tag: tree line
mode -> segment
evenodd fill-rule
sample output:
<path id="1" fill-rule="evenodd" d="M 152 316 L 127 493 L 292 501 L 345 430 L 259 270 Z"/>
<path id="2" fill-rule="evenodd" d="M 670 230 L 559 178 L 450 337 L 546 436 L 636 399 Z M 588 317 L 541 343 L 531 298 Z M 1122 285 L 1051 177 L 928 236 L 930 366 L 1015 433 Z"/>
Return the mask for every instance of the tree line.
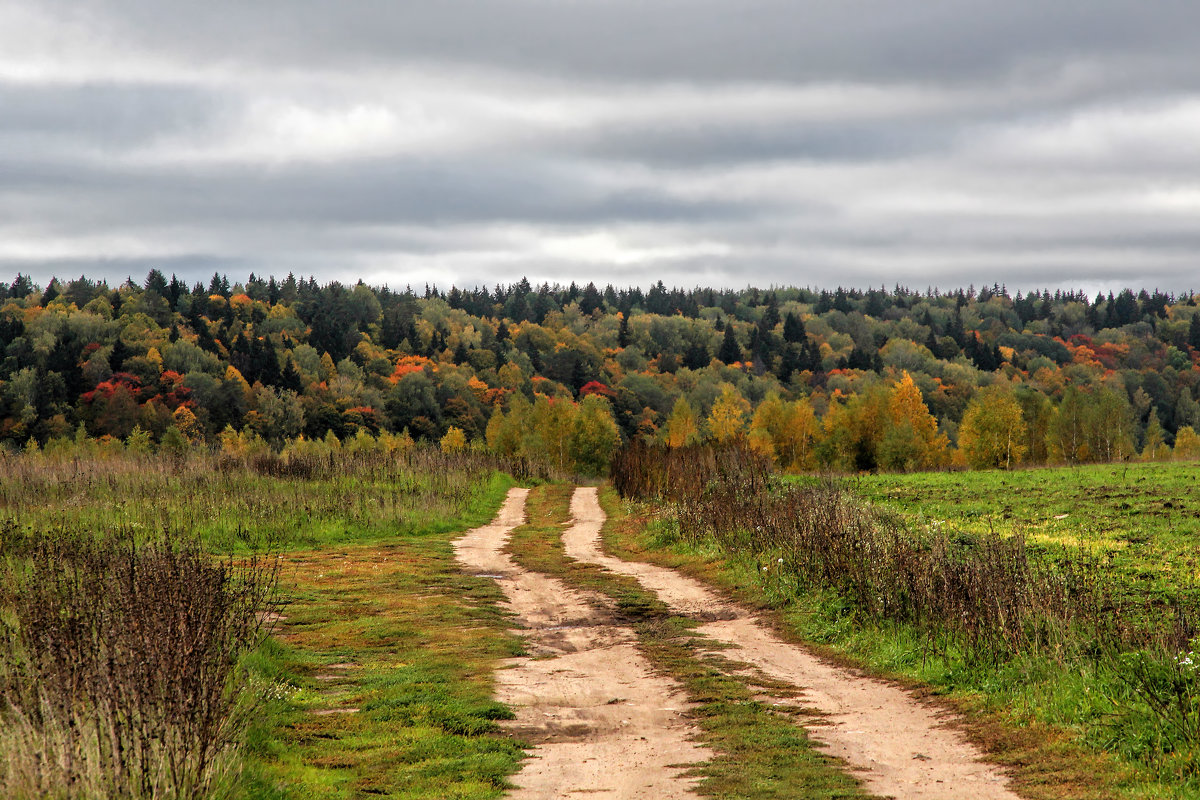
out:
<path id="1" fill-rule="evenodd" d="M 548 459 L 563 468 L 601 473 L 616 446 L 640 436 L 679 446 L 702 439 L 742 438 L 786 469 L 905 470 L 953 466 L 988 467 L 1197 456 L 1200 317 L 1194 295 L 1130 289 L 1092 297 L 1071 291 L 1016 293 L 998 285 L 977 289 L 740 289 L 535 285 L 526 280 L 496 287 L 399 289 L 285 276 L 232 281 L 222 274 L 192 285 L 154 269 L 141 281 L 52 280 L 43 287 L 21 274 L 4 288 L 0 319 L 0 446 L 34 448 L 69 439 L 215 444 L 232 433 L 278 448 L 291 440 L 396 435 Z"/>

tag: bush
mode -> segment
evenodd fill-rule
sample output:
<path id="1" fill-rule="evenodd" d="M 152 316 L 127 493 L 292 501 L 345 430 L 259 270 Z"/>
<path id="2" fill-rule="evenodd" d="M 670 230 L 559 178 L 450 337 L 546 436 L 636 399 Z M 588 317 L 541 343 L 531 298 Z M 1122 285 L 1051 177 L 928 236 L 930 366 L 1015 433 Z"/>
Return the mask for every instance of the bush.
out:
<path id="1" fill-rule="evenodd" d="M 198 541 L 169 531 L 150 542 L 137 543 L 132 536 L 99 539 L 78 531 L 30 532 L 10 523 L 0 533 L 0 765 L 0 787 L 7 798 L 200 798 L 219 792 L 237 770 L 236 748 L 253 704 L 245 695 L 237 665 L 240 655 L 260 641 L 263 624 L 273 606 L 277 572 L 274 562 L 254 557 L 243 562 L 215 561 L 203 552 Z"/>

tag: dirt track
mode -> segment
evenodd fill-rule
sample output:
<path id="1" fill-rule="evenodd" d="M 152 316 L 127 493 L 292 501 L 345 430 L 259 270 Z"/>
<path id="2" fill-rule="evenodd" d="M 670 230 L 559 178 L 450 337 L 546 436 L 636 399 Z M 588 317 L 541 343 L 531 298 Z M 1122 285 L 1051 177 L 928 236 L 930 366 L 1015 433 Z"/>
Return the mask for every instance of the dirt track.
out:
<path id="1" fill-rule="evenodd" d="M 471 571 L 497 580 L 520 624 L 532 657 L 514 659 L 497 676 L 497 698 L 515 708 L 518 718 L 508 727 L 538 745 L 514 781 L 520 787 L 509 796 L 518 800 L 546 800 L 577 795 L 598 798 L 693 798 L 692 781 L 679 777 L 680 766 L 705 761 L 711 753 L 689 741 L 692 731 L 682 715 L 687 701 L 672 680 L 653 673 L 635 647 L 633 631 L 615 624 L 603 609 L 555 579 L 519 568 L 503 551 L 512 529 L 523 522 L 526 490 L 513 489 L 494 523 L 471 531 L 455 543 L 457 558 Z"/>
<path id="2" fill-rule="evenodd" d="M 770 677 L 801 689 L 803 704 L 826 715 L 807 731 L 831 753 L 851 765 L 872 793 L 904 800 L 1018 800 L 1000 769 L 981 760 L 979 752 L 948 725 L 946 715 L 918 701 L 893 685 L 860 676 L 822 661 L 802 648 L 781 640 L 747 612 L 726 602 L 704 585 L 673 570 L 639 562 L 627 562 L 604 554 L 600 548 L 600 531 L 605 518 L 594 488 L 580 488 L 575 491 L 571 507 L 574 523 L 563 536 L 567 556 L 631 576 L 656 593 L 678 613 L 718 620 L 698 628 L 700 633 L 733 647 L 720 652 L 724 657 L 753 664 Z"/>
<path id="3" fill-rule="evenodd" d="M 519 788 L 510 795 L 517 800 L 547 800 L 581 794 L 604 798 L 693 798 L 693 781 L 680 777 L 681 766 L 702 762 L 712 754 L 691 741 L 692 730 L 682 716 L 687 701 L 673 680 L 653 673 L 635 647 L 633 631 L 615 623 L 602 602 L 574 591 L 556 579 L 520 568 L 503 550 L 513 529 L 523 522 L 527 490 L 513 489 L 494 523 L 469 532 L 455 543 L 457 557 L 471 572 L 497 580 L 522 628 L 531 657 L 513 659 L 497 675 L 497 698 L 515 708 L 518 717 L 509 727 L 537 746 L 515 780 Z M 746 611 L 725 601 L 705 585 L 669 569 L 615 558 L 602 553 L 599 534 L 605 518 L 594 488 L 580 488 L 572 498 L 573 523 L 562 535 L 566 556 L 636 578 L 677 612 L 710 621 L 698 629 L 701 634 L 730 647 L 719 652 L 725 658 L 753 665 L 769 677 L 798 688 L 802 704 L 821 715 L 807 726 L 811 737 L 850 766 L 871 793 L 900 800 L 1018 800 L 1000 769 L 982 761 L 979 752 L 948 724 L 948 716 L 890 684 L 867 678 L 820 660 L 801 647 L 783 641 Z"/>

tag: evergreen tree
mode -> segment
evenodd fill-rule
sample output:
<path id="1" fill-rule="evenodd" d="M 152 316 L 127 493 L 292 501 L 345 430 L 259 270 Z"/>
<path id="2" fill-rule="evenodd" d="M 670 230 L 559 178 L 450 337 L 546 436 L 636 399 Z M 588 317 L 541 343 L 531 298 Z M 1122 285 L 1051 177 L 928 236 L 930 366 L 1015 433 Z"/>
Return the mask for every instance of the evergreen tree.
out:
<path id="1" fill-rule="evenodd" d="M 742 352 L 738 342 L 732 324 L 726 327 L 723 340 L 717 354 L 717 358 L 726 364 L 730 364 L 742 361 Z"/>
<path id="2" fill-rule="evenodd" d="M 804 343 L 806 340 L 806 331 L 803 323 L 799 316 L 793 312 L 789 312 L 784 319 L 783 336 L 784 341 L 789 344 Z"/>

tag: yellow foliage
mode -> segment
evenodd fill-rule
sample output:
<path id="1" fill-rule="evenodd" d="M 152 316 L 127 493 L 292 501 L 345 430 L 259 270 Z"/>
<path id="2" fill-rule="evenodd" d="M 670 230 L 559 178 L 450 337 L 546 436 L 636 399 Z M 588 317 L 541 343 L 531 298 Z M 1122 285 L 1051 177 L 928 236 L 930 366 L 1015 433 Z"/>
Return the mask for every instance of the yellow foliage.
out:
<path id="1" fill-rule="evenodd" d="M 697 442 L 699 438 L 699 429 L 696 415 L 690 405 L 684 397 L 680 397 L 674 405 L 665 428 L 665 437 L 668 447 L 676 448 Z"/>
<path id="2" fill-rule="evenodd" d="M 197 417 L 190 409 L 185 406 L 179 406 L 172 414 L 174 425 L 182 436 L 189 441 L 195 441 L 201 435 L 200 426 Z"/>
<path id="3" fill-rule="evenodd" d="M 888 399 L 886 430 L 880 442 L 880 464 L 890 469 L 928 469 L 942 466 L 945 462 L 949 443 L 946 436 L 938 433 L 936 420 L 928 410 L 920 391 L 909 373 L 905 371 L 901 379 L 893 388 Z"/>
<path id="4" fill-rule="evenodd" d="M 1194 460 L 1200 457 L 1200 438 L 1192 426 L 1183 426 L 1177 431 L 1173 455 L 1176 460 Z"/>
<path id="5" fill-rule="evenodd" d="M 456 453 L 464 451 L 467 445 L 466 435 L 461 428 L 451 426 L 440 441 L 440 446 L 443 453 Z"/>
<path id="6" fill-rule="evenodd" d="M 1021 407 L 1006 387 L 993 386 L 981 392 L 972 399 L 966 408 L 959 431 L 959 448 L 967 464 L 974 469 L 1000 468 L 1009 469 L 1018 463 L 1025 449 L 1025 428 Z"/>
<path id="7" fill-rule="evenodd" d="M 489 388 L 487 384 L 473 375 L 467 381 L 467 388 L 472 392 L 476 399 L 482 402 Z"/>
<path id="8" fill-rule="evenodd" d="M 714 403 L 707 419 L 707 423 L 710 436 L 719 443 L 729 442 L 745 435 L 746 419 L 750 411 L 750 404 L 731 383 L 723 383 L 721 390 L 721 394 Z"/>
<path id="9" fill-rule="evenodd" d="M 751 421 L 749 439 L 751 447 L 757 451 L 774 458 L 780 468 L 789 471 L 798 471 L 811 468 L 813 459 L 813 443 L 818 430 L 818 425 L 810 403 L 802 398 L 790 403 L 783 402 L 776 393 L 771 392 L 758 407 Z"/>

